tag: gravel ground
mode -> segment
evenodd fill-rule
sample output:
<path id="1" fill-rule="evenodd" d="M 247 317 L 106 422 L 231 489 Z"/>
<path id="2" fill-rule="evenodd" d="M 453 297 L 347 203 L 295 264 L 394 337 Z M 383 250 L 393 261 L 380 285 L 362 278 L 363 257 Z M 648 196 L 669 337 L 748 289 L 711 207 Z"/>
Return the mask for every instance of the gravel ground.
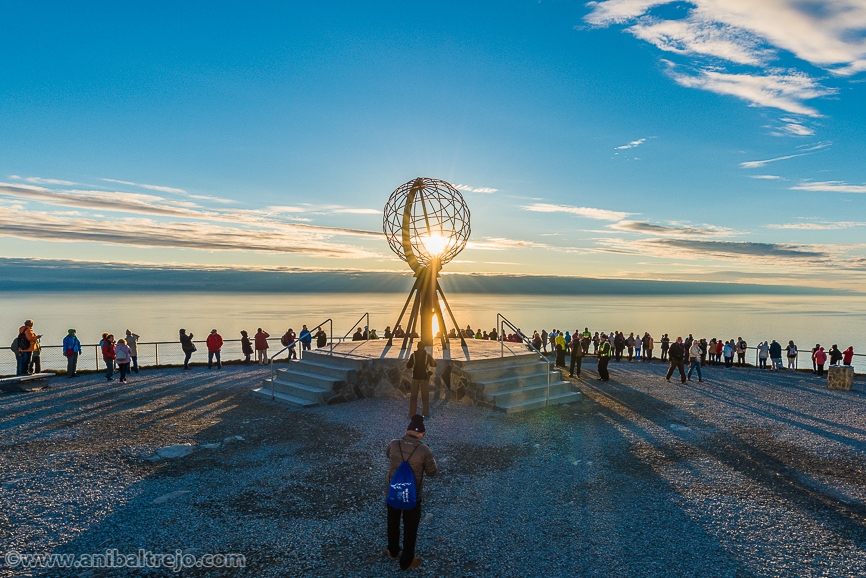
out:
<path id="1" fill-rule="evenodd" d="M 510 416 L 436 399 L 426 438 L 441 468 L 440 477 L 427 480 L 418 551 L 425 561 L 417 575 L 431 576 L 866 576 L 866 389 L 859 377 L 852 392 L 832 391 L 812 375 L 705 368 L 705 383 L 666 384 L 663 363 L 611 363 L 612 382 L 601 384 L 588 363 L 578 386 L 586 395 L 581 403 Z M 397 565 L 381 555 L 385 541 L 384 490 L 386 472 L 385 445 L 405 429 L 405 400 L 375 399 L 303 411 L 273 405 L 248 395 L 267 370 L 234 366 L 218 371 L 145 370 L 124 385 L 95 376 L 52 380 L 50 390 L 0 396 L 0 543 L 6 551 L 75 553 L 134 552 L 239 553 L 247 557 L 244 570 L 187 569 L 180 574 L 199 576 L 400 576 Z M 129 570 L 14 570 L 0 561 L 0 575 L 128 575 Z M 158 449 L 175 444 L 191 444 L 191 454 L 170 460 L 154 457 Z"/>

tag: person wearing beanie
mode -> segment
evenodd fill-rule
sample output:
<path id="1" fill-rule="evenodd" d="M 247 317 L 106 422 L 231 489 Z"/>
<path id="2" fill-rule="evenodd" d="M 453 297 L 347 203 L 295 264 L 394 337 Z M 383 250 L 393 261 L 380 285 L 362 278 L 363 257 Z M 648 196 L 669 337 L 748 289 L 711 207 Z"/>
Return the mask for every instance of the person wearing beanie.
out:
<path id="1" fill-rule="evenodd" d="M 388 486 L 397 469 L 404 460 L 408 462 L 415 476 L 417 502 L 415 507 L 409 510 L 400 510 L 387 505 L 387 532 L 388 544 L 384 552 L 391 560 L 399 560 L 400 569 L 406 570 L 419 567 L 423 559 L 415 557 L 415 548 L 421 516 L 423 480 L 425 473 L 432 478 L 439 472 L 431 450 L 422 440 L 425 434 L 424 418 L 419 415 L 413 415 L 402 439 L 393 439 L 386 448 L 386 456 L 389 460 L 389 467 L 384 495 L 388 495 Z M 403 524 L 403 547 L 401 553 L 400 542 L 400 525 L 401 517 Z"/>
<path id="2" fill-rule="evenodd" d="M 67 336 L 64 337 L 62 346 L 63 350 L 63 354 L 67 359 L 67 378 L 72 378 L 77 376 L 77 364 L 78 358 L 81 352 L 81 345 L 79 339 L 77 338 L 75 329 L 69 329 Z"/>

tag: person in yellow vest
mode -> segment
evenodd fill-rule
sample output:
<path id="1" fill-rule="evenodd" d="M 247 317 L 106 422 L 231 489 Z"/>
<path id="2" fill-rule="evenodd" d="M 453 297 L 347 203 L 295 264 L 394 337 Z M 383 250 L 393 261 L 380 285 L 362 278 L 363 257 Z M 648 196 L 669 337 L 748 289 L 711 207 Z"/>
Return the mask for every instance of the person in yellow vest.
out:
<path id="1" fill-rule="evenodd" d="M 600 337 L 600 343 L 598 351 L 598 358 L 597 367 L 599 375 L 598 381 L 609 381 L 610 377 L 607 369 L 611 353 L 611 346 L 607 337 L 603 332 Z"/>

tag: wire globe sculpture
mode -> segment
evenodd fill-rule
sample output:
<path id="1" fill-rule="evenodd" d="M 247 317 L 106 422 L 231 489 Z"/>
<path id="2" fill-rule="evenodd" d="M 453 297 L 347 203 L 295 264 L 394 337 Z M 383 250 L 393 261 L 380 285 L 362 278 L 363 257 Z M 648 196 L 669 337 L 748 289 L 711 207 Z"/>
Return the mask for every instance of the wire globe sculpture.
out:
<path id="1" fill-rule="evenodd" d="M 470 212 L 461 193 L 447 182 L 437 179 L 419 177 L 398 187 L 391 195 L 384 209 L 384 232 L 391 249 L 415 271 L 428 266 L 437 258 L 440 266 L 449 262 L 465 248 L 470 235 Z"/>

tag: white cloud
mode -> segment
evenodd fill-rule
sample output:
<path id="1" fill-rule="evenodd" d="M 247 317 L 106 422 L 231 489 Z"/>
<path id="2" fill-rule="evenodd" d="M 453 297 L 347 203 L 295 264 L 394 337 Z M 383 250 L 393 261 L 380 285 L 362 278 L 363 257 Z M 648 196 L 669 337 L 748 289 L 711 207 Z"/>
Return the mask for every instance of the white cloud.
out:
<path id="1" fill-rule="evenodd" d="M 64 180 L 36 177 L 23 177 L 16 175 L 10 175 L 9 178 L 15 180 L 21 180 L 32 184 L 51 185 L 65 185 L 67 186 L 76 185 L 77 183 Z"/>
<path id="2" fill-rule="evenodd" d="M 490 194 L 494 193 L 499 190 L 495 188 L 484 187 L 474 188 L 470 186 L 462 184 L 459 184 L 454 186 L 455 189 L 467 192 L 479 193 Z"/>
<path id="3" fill-rule="evenodd" d="M 336 228 L 283 222 L 287 219 L 295 221 L 298 217 L 280 218 L 278 213 L 259 210 L 224 209 L 204 209 L 193 203 L 170 200 L 156 195 L 120 192 L 71 190 L 54 190 L 31 185 L 0 183 L 0 196 L 25 200 L 51 206 L 61 206 L 76 209 L 89 209 L 93 211 L 147 215 L 163 218 L 178 218 L 196 221 L 219 222 L 265 228 L 281 228 L 294 227 L 298 228 L 297 234 L 381 236 L 380 232 L 367 231 L 345 228 Z"/>
<path id="4" fill-rule="evenodd" d="M 866 193 L 866 185 L 852 185 L 839 181 L 827 181 L 825 182 L 807 182 L 791 187 L 792 190 L 798 190 L 822 192 L 855 193 Z"/>
<path id="5" fill-rule="evenodd" d="M 766 174 L 768 175 L 752 175 L 749 177 L 755 179 L 772 180 L 780 180 L 781 178 L 780 176 L 774 175 L 770 175 Z"/>
<path id="6" fill-rule="evenodd" d="M 660 225 L 643 222 L 626 220 L 606 226 L 611 229 L 657 236 L 689 237 L 712 236 L 725 236 L 735 234 L 733 230 L 727 228 L 710 225 L 704 225 L 699 227 L 691 226 L 667 225 Z"/>
<path id="7" fill-rule="evenodd" d="M 617 151 L 618 150 L 624 150 L 638 147 L 642 144 L 648 139 L 642 138 L 637 140 L 629 142 L 628 144 L 615 147 Z"/>
<path id="8" fill-rule="evenodd" d="M 631 215 L 632 213 L 614 211 L 603 209 L 584 207 L 578 207 L 566 205 L 559 205 L 539 203 L 520 207 L 526 211 L 546 213 L 564 213 L 592 219 L 608 221 L 620 221 Z"/>
<path id="9" fill-rule="evenodd" d="M 141 184 L 133 182 L 106 178 L 101 178 L 102 181 L 127 185 L 160 192 L 184 194 L 188 193 L 183 189 L 176 188 L 158 185 L 145 184 Z"/>
<path id="10" fill-rule="evenodd" d="M 680 85 L 737 97 L 757 106 L 775 108 L 796 114 L 813 117 L 821 116 L 814 106 L 807 105 L 806 101 L 836 93 L 837 89 L 819 84 L 818 80 L 802 72 L 778 70 L 777 60 L 787 52 L 800 60 L 839 76 L 850 76 L 866 69 L 866 5 L 863 0 L 690 0 L 686 3 L 675 0 L 602 0 L 587 3 L 590 10 L 584 21 L 595 26 L 626 25 L 626 31 L 666 52 L 686 58 L 695 72 L 688 74 L 678 71 L 671 74 Z M 787 124 L 775 134 L 801 136 L 813 134 L 811 129 L 796 121 Z M 740 67 L 735 75 L 725 69 L 726 63 Z M 666 7 L 667 17 L 654 7 Z M 744 72 L 742 66 L 753 70 Z"/>
<path id="11" fill-rule="evenodd" d="M 798 157 L 804 156 L 808 153 L 797 153 L 799 154 L 788 155 L 774 158 L 756 161 L 748 161 L 740 163 L 740 167 L 745 168 L 760 168 L 770 163 L 786 160 Z"/>
<path id="12" fill-rule="evenodd" d="M 781 230 L 837 230 L 864 227 L 866 227 L 866 222 L 828 222 L 810 223 L 771 224 L 766 226 L 767 228 Z"/>
<path id="13" fill-rule="evenodd" d="M 377 209 L 363 208 L 341 208 L 333 211 L 333 213 L 350 214 L 373 214 L 378 215 L 382 213 L 382 211 Z"/>
<path id="14" fill-rule="evenodd" d="M 841 75 L 848 75 L 866 68 L 866 44 L 863 40 L 863 33 L 866 28 L 866 4 L 859 0 L 690 0 L 688 16 L 661 22 L 678 24 L 662 30 L 668 34 L 658 34 L 662 43 L 666 38 L 681 50 L 689 53 L 706 55 L 741 63 L 751 55 L 758 55 L 769 50 L 784 50 L 793 53 L 797 58 Z M 648 12 L 652 7 L 676 4 L 675 0 L 608 0 L 588 3 L 591 9 L 585 20 L 592 25 L 605 26 L 636 21 L 638 26 L 647 26 Z"/>
<path id="15" fill-rule="evenodd" d="M 243 228 L 217 225 L 204 222 L 163 222 L 146 218 L 114 218 L 109 221 L 61 213 L 8 209 L 0 213 L 0 235 L 33 240 L 54 241 L 92 242 L 141 247 L 156 247 L 210 251 L 252 251 L 270 253 L 288 253 L 327 258 L 382 258 L 382 256 L 360 248 L 353 244 L 335 243 L 322 236 L 305 235 L 294 229 L 284 227 L 268 229 L 264 228 Z"/>
<path id="16" fill-rule="evenodd" d="M 708 70 L 701 70 L 695 75 L 686 74 L 673 69 L 670 73 L 676 82 L 682 86 L 701 89 L 720 94 L 734 96 L 748 102 L 753 106 L 776 108 L 787 112 L 814 117 L 820 116 L 817 110 L 804 104 L 802 101 L 837 93 L 836 89 L 821 86 L 813 79 L 804 73 L 794 72 L 763 74 L 733 74 Z"/>
<path id="17" fill-rule="evenodd" d="M 550 249 L 550 245 L 531 241 L 492 237 L 487 237 L 479 241 L 469 241 L 466 246 L 467 249 L 486 250 L 498 251 L 510 249 L 531 248 L 535 248 Z"/>

